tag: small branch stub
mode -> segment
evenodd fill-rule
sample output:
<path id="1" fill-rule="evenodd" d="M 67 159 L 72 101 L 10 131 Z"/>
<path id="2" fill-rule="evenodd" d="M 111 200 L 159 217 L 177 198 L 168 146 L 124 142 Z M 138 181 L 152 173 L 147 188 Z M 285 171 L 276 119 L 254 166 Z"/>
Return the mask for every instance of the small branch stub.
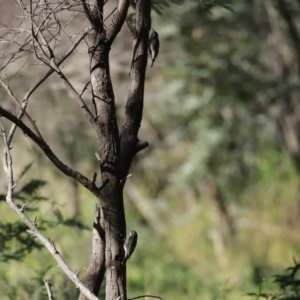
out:
<path id="1" fill-rule="evenodd" d="M 51 288 L 52 284 L 51 282 L 45 281 L 44 281 L 46 288 L 48 296 L 48 299 L 50 300 L 54 300 Z"/>

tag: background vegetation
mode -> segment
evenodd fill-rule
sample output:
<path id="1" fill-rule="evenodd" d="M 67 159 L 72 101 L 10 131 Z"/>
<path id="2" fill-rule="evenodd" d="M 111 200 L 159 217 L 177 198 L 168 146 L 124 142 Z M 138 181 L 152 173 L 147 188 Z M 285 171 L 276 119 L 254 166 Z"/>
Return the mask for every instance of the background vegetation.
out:
<path id="1" fill-rule="evenodd" d="M 292 20 L 299 29 L 300 1 L 245 0 L 233 0 L 228 8 L 216 7 L 207 12 L 197 1 L 178 5 L 173 4 L 153 16 L 153 28 L 160 33 L 161 48 L 159 56 L 153 68 L 147 70 L 144 117 L 140 135 L 150 142 L 150 147 L 138 155 L 131 170 L 132 174 L 125 189 L 126 195 L 125 202 L 129 228 L 139 232 L 138 246 L 128 265 L 128 297 L 146 293 L 156 294 L 166 299 L 240 299 L 250 292 L 259 291 L 262 284 L 268 292 L 276 291 L 271 275 L 281 273 L 299 257 L 299 159 L 287 136 L 296 135 L 296 145 L 300 143 L 299 108 L 294 102 L 299 100 L 299 44 L 296 44 L 283 9 L 280 5 L 284 2 Z M 21 175 L 28 162 L 33 164 L 26 174 L 39 179 L 31 190 L 30 197 L 36 199 L 37 211 L 31 211 L 45 227 L 45 231 L 59 246 L 66 260 L 84 277 L 90 256 L 91 225 L 85 221 L 94 211 L 96 201 L 75 183 L 59 174 L 20 131 L 14 147 L 23 151 L 13 152 L 17 174 Z M 59 270 L 44 248 L 20 252 L 23 242 L 8 224 L 14 224 L 18 218 L 6 206 L 3 196 L 0 200 L 1 221 L 0 242 L 0 299 L 47 299 L 42 279 L 54 282 L 53 290 L 58 299 L 65 299 L 78 293 Z M 53 78 L 36 95 L 29 112 L 35 117 L 47 140 L 66 162 L 90 175 L 96 170 L 95 144 L 84 118 L 63 89 Z M 129 32 L 120 36 L 112 56 L 112 69 L 118 107 L 123 107 L 130 62 L 131 41 Z M 79 50 L 66 67 L 73 81 L 81 85 L 88 76 L 84 54 Z M 22 87 L 29 87 L 32 79 L 39 74 L 15 73 L 19 66 L 12 66 L 9 76 L 11 87 L 22 96 Z M 21 195 L 19 202 L 26 202 L 27 182 L 24 176 L 23 186 L 18 187 Z M 13 2 L 1 0 L 0 4 L 7 7 L 7 14 L 15 15 Z M 5 194 L 5 177 L 2 171 L 0 193 Z M 1 102 L 10 102 L 4 90 L 0 89 Z M 284 120 L 293 120 L 295 126 L 286 127 Z M 72 212 L 65 209 L 67 201 L 72 201 Z M 12 234 L 9 243 L 5 237 L 8 231 Z M 75 19 L 70 26 L 78 26 Z"/>

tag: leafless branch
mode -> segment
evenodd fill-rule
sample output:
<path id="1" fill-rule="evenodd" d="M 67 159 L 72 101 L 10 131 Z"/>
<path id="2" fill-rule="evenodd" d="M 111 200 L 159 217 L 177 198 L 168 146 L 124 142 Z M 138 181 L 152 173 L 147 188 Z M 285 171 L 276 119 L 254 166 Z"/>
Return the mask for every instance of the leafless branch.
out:
<path id="1" fill-rule="evenodd" d="M 51 59 L 50 65 L 56 72 L 62 80 L 67 88 L 71 93 L 78 103 L 83 110 L 86 116 L 92 125 L 95 126 L 95 121 L 94 117 L 92 113 L 82 98 L 80 94 L 78 94 L 78 93 L 73 86 L 60 69 L 55 62 L 54 59 Z"/>
<path id="2" fill-rule="evenodd" d="M 89 80 L 85 85 L 80 94 L 78 95 L 81 96 L 82 96 L 85 91 L 88 87 L 90 85 L 91 81 Z"/>
<path id="3" fill-rule="evenodd" d="M 44 140 L 37 126 L 36 125 L 35 121 L 33 121 L 29 114 L 28 114 L 22 106 L 18 99 L 17 99 L 12 91 L 8 85 L 8 83 L 7 85 L 1 77 L 0 78 L 0 82 L 2 85 L 6 90 L 16 104 L 28 119 L 30 123 L 31 123 L 37 134 L 41 140 Z"/>
<path id="4" fill-rule="evenodd" d="M 103 214 L 102 209 L 98 206 L 96 206 L 96 215 L 94 220 L 93 229 L 92 236 L 93 234 L 92 242 L 93 240 L 92 253 L 91 260 L 87 271 L 87 275 L 85 281 L 85 285 L 92 291 L 97 294 L 99 290 L 104 277 L 105 269 L 105 237 L 103 219 Z M 79 300 L 86 300 L 83 294 L 80 294 Z"/>
<path id="5" fill-rule="evenodd" d="M 60 61 L 56 63 L 58 67 L 59 66 L 73 53 L 73 52 L 82 41 L 87 35 L 87 32 L 85 31 L 80 35 L 73 45 L 65 54 L 61 59 Z M 54 69 L 50 68 L 44 76 L 40 79 L 38 81 L 27 93 L 24 98 L 23 102 L 28 102 L 29 99 L 32 93 L 47 79 L 50 75 L 54 73 Z"/>
<path id="6" fill-rule="evenodd" d="M 61 161 L 59 159 L 53 152 L 46 142 L 42 140 L 26 125 L 19 119 L 9 112 L 0 106 L 0 115 L 6 118 L 14 123 L 18 127 L 31 139 L 36 143 L 49 159 L 60 171 L 66 175 L 75 179 L 95 195 L 98 195 L 99 190 L 94 183 L 77 171 L 72 169 L 66 165 Z"/>
<path id="7" fill-rule="evenodd" d="M 104 21 L 105 21 L 116 11 L 117 7 L 117 6 L 114 8 L 113 9 L 107 16 Z"/>
<path id="8" fill-rule="evenodd" d="M 113 16 L 112 20 L 107 32 L 107 44 L 110 45 L 112 44 L 117 35 L 120 31 L 126 19 L 127 14 L 129 6 L 129 0 L 119 0 L 118 3 L 117 9 Z"/>
<path id="9" fill-rule="evenodd" d="M 30 43 L 32 41 L 31 37 L 27 37 L 23 43 L 18 49 L 9 55 L 9 57 L 5 63 L 0 67 L 0 71 L 4 70 L 9 64 L 25 56 L 30 52 L 30 47 L 28 50 L 27 47 Z"/>
<path id="10" fill-rule="evenodd" d="M 145 299 L 150 298 L 154 298 L 162 300 L 163 300 L 165 299 L 158 296 L 148 295 L 140 295 L 142 296 L 138 296 L 133 298 L 128 298 L 128 300 L 133 300 L 143 298 L 147 298 Z"/>
<path id="11" fill-rule="evenodd" d="M 52 283 L 49 282 L 44 280 L 44 281 L 46 288 L 48 296 L 48 299 L 50 300 L 54 300 L 51 288 L 52 284 Z"/>
<path id="12" fill-rule="evenodd" d="M 81 0 L 81 4 L 83 9 L 83 11 L 86 17 L 89 21 L 91 23 L 93 23 L 93 18 L 88 4 L 87 4 L 85 0 Z"/>
<path id="13" fill-rule="evenodd" d="M 22 0 L 18 0 L 17 2 L 23 13 L 24 18 L 29 17 L 31 21 L 31 30 L 32 36 L 27 37 L 25 41 L 20 45 L 18 49 L 11 54 L 6 62 L 0 69 L 0 71 L 4 69 L 9 64 L 33 51 L 35 52 L 37 57 L 41 59 L 45 64 L 46 62 L 51 69 L 25 94 L 18 117 L 20 120 L 26 113 L 26 109 L 29 102 L 29 98 L 36 89 L 55 71 L 49 62 L 54 56 L 54 54 L 48 42 L 45 37 L 43 31 L 47 30 L 50 35 L 52 40 L 56 40 L 61 27 L 55 14 L 63 9 L 68 9 L 62 5 L 64 5 L 65 1 L 57 3 L 50 7 L 49 2 L 45 1 L 45 5 L 39 1 L 30 0 L 29 11 Z M 64 79 L 65 84 L 80 104 L 80 105 L 86 112 L 86 114 L 91 122 L 93 122 L 93 116 L 81 98 L 72 86 L 70 82 L 65 78 L 64 74 L 60 74 Z M 87 32 L 83 32 L 78 38 L 73 45 L 56 65 L 58 67 L 66 60 L 87 35 Z M 9 144 L 16 129 L 15 125 L 12 126 L 8 139 Z M 18 24 L 15 30 L 8 28 L 10 34 L 16 31 L 23 31 L 17 27 L 23 25 L 25 21 Z M 39 25 L 35 24 L 34 16 L 43 15 Z M 52 26 L 56 24 L 57 28 L 54 34 L 51 31 Z M 31 121 L 40 138 L 41 138 L 41 134 L 38 131 L 33 121 Z M 54 18 L 54 22 L 50 22 L 50 15 L 52 14 Z M 6 88 L 11 97 L 14 97 L 11 92 Z M 9 40 L 7 41 L 17 43 L 14 41 Z M 32 46 L 29 45 L 33 42 Z M 39 12 L 37 9 L 39 6 Z"/>
<path id="14" fill-rule="evenodd" d="M 76 274 L 72 271 L 56 248 L 53 242 L 46 238 L 39 230 L 37 226 L 35 220 L 33 223 L 24 212 L 24 205 L 20 208 L 14 203 L 13 198 L 13 192 L 15 185 L 14 181 L 12 163 L 12 159 L 9 146 L 7 140 L 4 124 L 1 117 L 1 129 L 4 142 L 5 146 L 3 153 L 3 167 L 7 177 L 8 183 L 8 188 L 7 192 L 6 201 L 9 206 L 20 218 L 27 225 L 29 229 L 28 231 L 40 241 L 48 250 L 52 255 L 57 262 L 59 266 L 69 278 L 80 290 L 88 299 L 93 300 L 100 300 L 93 293 L 88 290 L 80 280 Z"/>
<path id="15" fill-rule="evenodd" d="M 54 52 L 46 38 L 44 34 L 40 29 L 45 19 L 49 17 L 48 14 L 41 23 L 42 24 L 37 25 L 33 17 L 31 17 L 31 28 L 33 40 L 36 42 L 35 54 L 37 58 L 50 67 L 57 73 L 64 83 L 66 87 L 77 101 L 80 106 L 83 110 L 86 116 L 93 126 L 95 125 L 94 117 L 93 115 L 84 101 L 64 74 L 56 63 L 55 58 Z M 30 15 L 33 16 L 32 0 L 30 2 Z M 42 54 L 38 53 L 41 52 Z"/>
<path id="16" fill-rule="evenodd" d="M 133 51 L 132 63 L 130 77 L 130 81 L 127 102 L 124 119 L 121 130 L 120 138 L 121 150 L 121 174 L 122 178 L 126 178 L 133 158 L 139 150 L 140 151 L 148 146 L 148 142 L 145 141 L 141 142 L 138 138 L 138 133 L 142 118 L 145 77 L 147 63 L 148 39 L 149 31 L 151 27 L 150 10 L 150 2 L 137 1 L 136 10 L 136 28 L 137 34 Z M 126 180 L 121 184 L 124 186 Z"/>

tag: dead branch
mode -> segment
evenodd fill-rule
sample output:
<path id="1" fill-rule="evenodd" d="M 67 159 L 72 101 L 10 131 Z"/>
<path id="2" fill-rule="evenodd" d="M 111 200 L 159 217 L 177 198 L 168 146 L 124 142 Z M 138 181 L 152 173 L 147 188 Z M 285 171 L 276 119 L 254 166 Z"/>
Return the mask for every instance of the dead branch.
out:
<path id="1" fill-rule="evenodd" d="M 37 126 L 36 127 L 36 123 L 25 110 L 22 106 L 18 99 L 17 99 L 12 91 L 8 85 L 8 83 L 7 85 L 1 77 L 0 78 L 0 82 L 2 85 L 6 90 L 13 100 L 17 105 L 23 113 L 27 118 L 32 125 L 35 130 L 37 135 L 38 135 L 41 140 L 44 140 Z"/>
<path id="2" fill-rule="evenodd" d="M 46 142 L 42 140 L 26 125 L 19 119 L 15 116 L 0 106 L 0 115 L 6 118 L 14 123 L 18 127 L 31 139 L 36 143 L 49 159 L 60 171 L 66 175 L 75 179 L 95 195 L 98 195 L 99 190 L 94 183 L 77 171 L 73 170 L 73 169 L 66 165 L 61 161 L 59 159 L 53 152 Z"/>
<path id="3" fill-rule="evenodd" d="M 10 55 L 6 62 L 1 66 L 0 71 L 0 72 L 6 68 L 10 63 L 12 63 L 17 60 L 24 57 L 25 56 L 27 56 L 30 51 L 30 47 L 27 49 L 32 40 L 31 37 L 27 37 L 23 44 L 21 45 L 19 45 L 19 47 L 17 50 L 10 54 Z M 10 40 L 9 42 L 11 42 Z"/>
<path id="4" fill-rule="evenodd" d="M 118 0 L 118 5 L 116 11 L 113 16 L 112 19 L 111 23 L 107 31 L 107 44 L 110 45 L 112 44 L 117 35 L 120 31 L 126 19 L 129 6 L 129 0 Z"/>
<path id="5" fill-rule="evenodd" d="M 61 27 L 58 18 L 56 17 L 56 13 L 72 8 L 79 5 L 78 3 L 66 6 L 64 1 L 58 3 L 51 3 L 52 7 L 48 4 L 50 2 L 30 1 L 31 8 L 28 10 L 26 6 L 22 0 L 17 0 L 17 4 L 23 13 L 23 18 L 31 17 L 30 19 L 44 15 L 37 29 L 34 33 L 34 35 L 41 34 L 41 31 L 47 31 L 51 37 L 50 41 L 53 40 L 57 40 L 57 37 L 60 33 Z M 20 36 L 23 32 L 30 33 L 30 31 L 26 30 L 23 19 L 20 24 L 18 24 L 16 28 L 11 28 L 5 27 L 8 31 L 8 37 L 2 36 L 1 39 L 8 42 L 17 44 L 19 46 L 17 50 L 11 53 L 7 61 L 1 66 L 0 71 L 6 68 L 11 63 L 31 53 L 34 49 L 32 36 L 27 37 L 24 42 L 20 45 L 13 38 L 15 32 L 20 32 Z M 25 115 L 27 115 L 26 110 L 31 94 L 55 71 L 50 65 L 50 70 L 27 92 L 23 100 L 18 117 L 20 120 Z M 78 38 L 74 44 L 56 64 L 59 67 L 73 52 L 87 34 L 87 32 L 83 32 Z M 93 121 L 93 117 L 85 104 L 76 92 L 76 98 L 87 114 L 91 121 Z M 10 144 L 16 129 L 15 123 L 12 127 L 8 136 L 8 143 Z M 65 82 L 67 88 L 71 91 L 73 95 L 75 90 L 69 82 Z M 30 121 L 39 137 L 42 138 L 33 120 Z M 15 102 L 15 97 L 6 84 L 6 89 Z M 50 22 L 50 16 L 54 16 L 54 22 Z M 32 31 L 34 22 L 31 22 L 31 33 Z M 20 102 L 18 102 L 18 106 L 20 106 Z M 36 6 L 33 8 L 33 3 Z M 57 25 L 57 28 L 52 26 Z M 18 28 L 21 26 L 25 28 Z M 53 29 L 55 33 L 52 33 Z"/>
<path id="6" fill-rule="evenodd" d="M 27 103 L 28 102 L 30 97 L 35 90 L 52 74 L 56 71 L 52 68 L 50 68 L 47 72 L 42 78 L 38 80 L 38 82 L 34 84 L 34 85 L 26 94 L 24 98 L 23 102 Z M 85 31 L 80 35 L 73 45 L 65 54 L 56 64 L 59 67 L 74 51 L 77 47 L 87 35 L 87 32 Z"/>
<path id="7" fill-rule="evenodd" d="M 83 11 L 86 17 L 89 21 L 91 23 L 93 23 L 93 17 L 91 13 L 89 5 L 87 4 L 85 0 L 81 0 L 81 4 L 83 9 Z"/>
<path id="8" fill-rule="evenodd" d="M 158 296 L 150 295 L 140 295 L 142 296 L 138 296 L 133 298 L 128 298 L 128 300 L 133 300 L 143 298 L 147 299 L 148 298 L 154 298 L 162 300 L 163 300 L 165 299 Z"/>
<path id="9" fill-rule="evenodd" d="M 46 288 L 48 296 L 48 299 L 50 300 L 54 300 L 51 288 L 52 284 L 52 283 L 49 282 L 44 280 L 44 281 Z"/>
<path id="10" fill-rule="evenodd" d="M 93 235 L 92 242 L 93 243 L 92 247 L 92 251 L 91 260 L 87 272 L 86 278 L 84 282 L 87 287 L 94 293 L 97 294 L 100 288 L 105 272 L 105 237 L 103 219 L 103 213 L 101 208 L 98 205 L 96 208 L 96 213 L 94 221 L 92 235 Z M 79 300 L 86 300 L 85 294 L 80 294 Z"/>
<path id="11" fill-rule="evenodd" d="M 49 41 L 46 38 L 43 30 L 41 30 L 44 23 L 50 16 L 51 12 L 44 18 L 40 24 L 36 23 L 33 16 L 34 12 L 32 5 L 32 0 L 30 2 L 31 27 L 31 32 L 33 39 L 36 44 L 34 48 L 35 53 L 36 57 L 55 71 L 62 80 L 66 87 L 77 101 L 80 106 L 83 110 L 86 116 L 92 125 L 95 126 L 94 116 L 93 115 L 79 93 L 75 89 L 56 63 L 55 58 L 54 51 L 50 45 Z"/>
<path id="12" fill-rule="evenodd" d="M 138 151 L 145 149 L 148 145 L 147 141 L 140 142 L 138 138 L 138 133 L 142 118 L 145 76 L 147 63 L 148 43 L 148 37 L 151 26 L 150 13 L 151 10 L 149 1 L 138 1 L 136 8 L 136 29 L 137 35 L 134 46 L 133 53 L 128 96 L 124 119 L 121 130 L 120 138 L 121 148 L 121 172 L 122 178 L 126 178 L 133 158 Z M 124 187 L 125 182 L 124 180 L 123 185 Z"/>
<path id="13" fill-rule="evenodd" d="M 99 298 L 97 297 L 85 287 L 78 277 L 77 274 L 72 271 L 63 258 L 55 246 L 53 242 L 45 237 L 39 230 L 35 221 L 33 223 L 24 212 L 24 205 L 20 208 L 14 203 L 13 198 L 13 191 L 16 185 L 14 182 L 12 163 L 12 159 L 9 146 L 7 142 L 7 139 L 3 121 L 1 120 L 2 134 L 5 146 L 3 153 L 3 167 L 7 177 L 8 183 L 8 187 L 7 192 L 6 201 L 9 206 L 29 228 L 28 232 L 38 239 L 48 250 L 52 255 L 57 262 L 59 266 L 80 291 L 90 300 L 99 300 Z"/>

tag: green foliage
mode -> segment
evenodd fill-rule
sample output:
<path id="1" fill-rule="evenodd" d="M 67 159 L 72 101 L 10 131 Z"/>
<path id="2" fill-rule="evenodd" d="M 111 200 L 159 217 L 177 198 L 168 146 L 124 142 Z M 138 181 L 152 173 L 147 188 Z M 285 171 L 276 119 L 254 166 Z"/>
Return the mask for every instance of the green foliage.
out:
<path id="1" fill-rule="evenodd" d="M 64 217 L 59 209 L 55 209 L 54 208 L 53 213 L 55 217 L 56 218 L 54 222 L 47 221 L 47 224 L 51 224 L 53 227 L 59 225 L 70 227 L 75 227 L 78 229 L 83 230 L 87 230 L 91 229 L 80 221 L 74 218 L 66 218 Z"/>
<path id="2" fill-rule="evenodd" d="M 272 38 L 272 28 L 263 1 L 153 1 L 154 16 L 152 20 L 153 27 L 160 31 L 161 51 L 154 68 L 147 70 L 147 82 L 145 92 L 145 110 L 140 136 L 150 141 L 150 147 L 136 156 L 129 181 L 133 181 L 139 193 L 137 202 L 148 202 L 146 214 L 131 198 L 130 192 L 125 198 L 128 228 L 139 230 L 139 242 L 134 254 L 128 263 L 128 295 L 133 296 L 147 293 L 156 294 L 169 299 L 242 299 L 246 291 L 260 290 L 252 295 L 257 298 L 282 299 L 299 299 L 298 265 L 275 277 L 275 286 L 270 284 L 270 276 L 285 267 L 286 260 L 299 253 L 299 215 L 297 197 L 299 178 L 289 153 L 285 150 L 270 109 L 289 90 L 298 88 L 276 74 L 275 70 L 278 59 L 269 43 Z M 80 276 L 84 277 L 90 254 L 91 233 L 79 230 L 86 227 L 70 215 L 69 206 L 62 212 L 65 204 L 70 198 L 68 182 L 63 181 L 57 171 L 52 172 L 43 160 L 38 160 L 41 176 L 51 183 L 51 205 L 34 189 L 46 188 L 42 179 L 27 183 L 17 190 L 20 205 L 30 202 L 28 211 L 33 215 L 38 213 L 38 222 L 60 245 L 71 265 L 81 271 Z M 7 241 L 3 248 L 9 262 L 0 273 L 0 296 L 7 295 L 8 299 L 44 299 L 45 295 L 42 279 L 53 281 L 56 295 L 61 299 L 71 299 L 77 292 L 52 263 L 50 255 L 32 245 L 31 255 L 18 254 L 23 244 L 17 238 L 26 239 L 25 228 L 17 230 L 14 222 L 6 223 L 1 219 L 0 227 L 10 224 L 10 229 L 1 231 Z M 57 84 L 52 83 L 54 87 L 36 96 L 46 101 L 36 101 L 35 106 L 40 119 L 48 120 L 41 125 L 50 144 L 68 164 L 91 175 L 99 167 L 94 155 L 96 148 L 92 134 L 76 106 L 70 105 L 70 99 L 60 91 L 56 92 Z M 80 190 L 81 201 L 80 216 L 83 220 L 89 220 L 91 229 L 95 202 L 92 196 Z M 235 233 L 229 231 L 229 224 L 211 194 L 210 185 L 212 181 L 229 212 Z M 166 233 L 161 236 L 154 230 L 148 216 L 150 207 Z M 4 207 L 5 195 L 0 195 L 0 205 Z M 122 81 L 114 87 L 120 88 L 123 100 Z M 71 74 L 79 76 L 77 65 Z M 53 117 L 47 119 L 44 113 L 50 111 Z M 124 35 L 124 44 L 128 43 L 128 36 Z M 20 259 L 17 263 L 12 259 L 18 255 Z M 21 275 L 13 273 L 17 267 Z M 121 106 L 126 104 L 116 97 Z M 126 68 L 124 82 L 128 80 Z M 288 36 L 284 27 L 282 34 Z M 32 201 L 36 201 L 37 206 L 32 206 Z"/>
<path id="3" fill-rule="evenodd" d="M 263 283 L 259 287 L 258 293 L 249 293 L 246 295 L 251 296 L 256 298 L 254 299 L 259 299 L 282 300 L 291 300 L 300 299 L 300 264 L 294 259 L 294 265 L 286 269 L 286 270 L 283 274 L 279 274 L 272 276 L 275 278 L 272 285 L 276 287 L 275 291 L 269 292 L 263 292 Z"/>
<path id="4" fill-rule="evenodd" d="M 32 237 L 27 232 L 27 226 L 19 219 L 2 218 L 0 222 L 0 261 L 3 265 L 3 269 L 0 273 L 0 288 L 6 295 L 7 299 L 22 299 L 27 295 L 31 295 L 31 299 L 48 299 L 43 280 L 46 279 L 50 272 L 52 277 L 57 278 L 55 287 L 53 289 L 56 293 L 62 297 L 68 298 L 77 295 L 79 291 L 74 291 L 73 284 L 66 279 L 62 273 L 58 276 L 53 273 L 53 268 L 54 260 L 50 257 L 51 264 L 45 267 L 43 262 L 40 268 L 35 265 L 32 274 L 30 278 L 26 276 L 15 285 L 8 274 L 4 270 L 9 270 L 9 266 L 13 264 L 13 261 L 17 262 L 20 275 L 27 268 L 26 265 L 29 255 L 39 255 L 43 257 L 44 248 L 39 241 Z M 37 216 L 36 221 L 40 230 L 46 232 L 52 228 L 58 229 L 62 232 L 61 228 L 76 228 L 76 230 L 90 229 L 77 219 L 64 217 L 59 208 L 53 207 L 53 211 L 45 216 L 41 215 L 41 207 L 47 203 L 48 199 L 42 195 L 42 191 L 46 186 L 46 181 L 38 179 L 32 179 L 21 185 L 21 178 L 26 178 L 33 164 L 27 164 L 20 173 L 17 182 L 20 183 L 15 189 L 14 200 L 20 207 L 27 204 L 24 208 L 25 213 L 31 217 Z M 7 205 L 5 202 L 5 194 L 1 195 L 0 210 L 3 212 L 7 211 Z M 4 295 L 0 293 L 2 300 Z"/>
<path id="5" fill-rule="evenodd" d="M 0 248 L 1 246 L 0 261 L 3 262 L 7 262 L 11 260 L 22 260 L 27 254 L 31 252 L 35 249 L 40 249 L 43 247 L 33 239 L 29 237 L 28 233 L 26 231 L 27 227 L 20 221 L 17 222 L 0 222 Z"/>
<path id="6" fill-rule="evenodd" d="M 1 249 L 0 256 L 0 261 L 4 262 L 8 262 L 10 260 L 20 260 L 24 258 L 27 254 L 31 252 L 35 249 L 40 249 L 43 247 L 34 239 L 30 238 L 26 231 L 27 227 L 21 220 L 9 222 L 7 221 L 0 221 L 0 245 Z M 46 182 L 42 180 L 35 180 L 33 179 L 19 188 L 14 194 L 15 198 L 23 205 L 30 202 L 30 208 L 27 210 L 33 212 L 39 209 L 35 205 L 41 202 L 47 200 L 39 194 L 39 190 L 44 186 L 45 186 Z M 24 168 L 19 178 L 23 177 L 29 170 L 32 164 L 27 164 Z M 1 200 L 5 200 L 5 195 L 1 195 Z M 0 205 L 3 207 L 7 204 L 5 203 L 1 203 Z"/>

